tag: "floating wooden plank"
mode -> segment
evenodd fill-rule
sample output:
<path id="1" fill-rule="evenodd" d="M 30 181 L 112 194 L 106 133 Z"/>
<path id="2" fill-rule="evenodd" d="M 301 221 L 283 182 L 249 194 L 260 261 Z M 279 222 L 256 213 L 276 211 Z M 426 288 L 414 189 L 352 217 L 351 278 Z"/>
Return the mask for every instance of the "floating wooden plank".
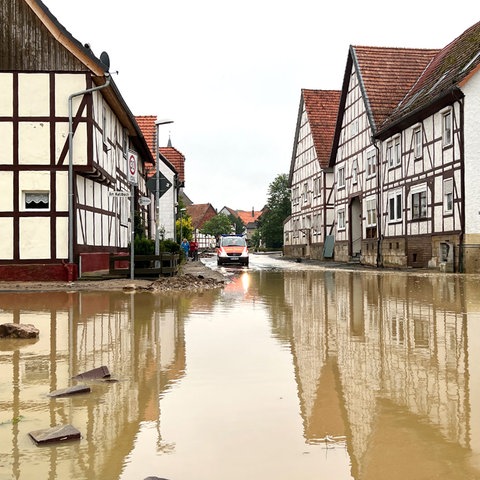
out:
<path id="1" fill-rule="evenodd" d="M 61 397 L 66 396 L 83 393 L 87 393 L 91 391 L 90 387 L 86 385 L 74 385 L 76 386 L 69 387 L 62 389 L 56 390 L 49 393 L 48 396 L 53 397 Z"/>
<path id="2" fill-rule="evenodd" d="M 80 431 L 71 425 L 67 424 L 68 425 L 61 425 L 46 429 L 38 430 L 29 432 L 30 437 L 38 444 L 50 443 L 55 442 L 60 442 L 68 440 L 73 440 L 80 439 L 81 435 Z"/>
<path id="3" fill-rule="evenodd" d="M 73 379 L 89 380 L 94 379 L 101 379 L 108 378 L 111 376 L 109 370 L 107 366 L 103 366 L 96 368 L 79 374 L 73 377 Z"/>

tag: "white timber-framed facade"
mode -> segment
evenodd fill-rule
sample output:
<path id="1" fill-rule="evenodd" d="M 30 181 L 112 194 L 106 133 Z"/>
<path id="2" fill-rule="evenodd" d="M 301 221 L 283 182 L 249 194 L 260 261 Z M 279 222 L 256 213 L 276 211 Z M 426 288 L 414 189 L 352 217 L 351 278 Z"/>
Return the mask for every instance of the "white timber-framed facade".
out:
<path id="1" fill-rule="evenodd" d="M 42 3 L 34 0 L 15 0 L 4 13 L 12 16 L 3 32 L 1 47 L 3 52 L 0 68 L 0 131 L 4 146 L 0 159 L 0 183 L 3 193 L 0 200 L 0 227 L 3 233 L 0 245 L 0 279 L 73 280 L 81 270 L 104 268 L 107 254 L 127 251 L 133 229 L 132 202 L 136 211 L 147 220 L 149 209 L 138 204 L 138 197 L 146 195 L 144 163 L 153 159 L 133 116 L 109 74 L 108 54 L 97 58 L 90 49 L 73 38 Z M 137 174 L 137 185 L 133 189 L 128 177 L 133 169 Z"/>
<path id="2" fill-rule="evenodd" d="M 478 138 L 480 103 L 480 24 L 476 23 L 442 50 L 350 46 L 341 94 L 340 104 L 329 164 L 334 173 L 332 204 L 335 213 L 332 234 L 334 241 L 334 259 L 341 262 L 359 262 L 368 266 L 402 268 L 428 268 L 456 272 L 480 272 L 480 197 L 478 193 L 480 145 Z M 296 199 L 292 188 L 292 216 L 285 224 L 285 255 L 313 258 L 307 250 L 293 251 L 288 243 Z M 295 178 L 302 173 L 292 162 L 294 170 L 290 177 Z M 302 212 L 305 219 L 314 212 L 311 207 Z"/>
<path id="3" fill-rule="evenodd" d="M 333 213 L 333 171 L 328 165 L 328 157 L 331 147 L 340 94 L 340 91 L 302 89 L 292 157 L 288 182 L 291 193 L 291 214 L 284 223 L 284 251 L 287 256 L 324 259 L 326 238 L 331 235 L 334 223 Z"/>

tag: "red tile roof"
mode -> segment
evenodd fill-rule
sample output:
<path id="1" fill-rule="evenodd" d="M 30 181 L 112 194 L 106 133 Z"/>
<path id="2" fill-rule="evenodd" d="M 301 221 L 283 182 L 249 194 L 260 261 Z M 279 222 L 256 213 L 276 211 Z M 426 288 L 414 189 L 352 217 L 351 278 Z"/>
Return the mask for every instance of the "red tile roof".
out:
<path id="1" fill-rule="evenodd" d="M 182 184 L 185 182 L 185 158 L 183 154 L 175 148 L 171 146 L 165 147 L 160 147 L 160 153 L 168 160 L 170 164 L 174 167 L 178 174 L 179 180 Z"/>
<path id="2" fill-rule="evenodd" d="M 391 124 L 417 111 L 426 107 L 441 98 L 451 94 L 470 74 L 480 68 L 480 21 L 467 30 L 436 54 L 418 77 L 414 85 L 408 92 L 385 124 Z"/>
<path id="3" fill-rule="evenodd" d="M 302 97 L 307 115 L 318 160 L 322 168 L 326 168 L 329 161 L 338 111 L 341 92 L 334 90 L 320 90 L 302 89 Z"/>
<path id="4" fill-rule="evenodd" d="M 261 211 L 251 211 L 236 210 L 236 212 L 237 216 L 241 219 L 245 226 L 249 225 L 248 224 L 256 222 L 263 212 L 263 210 Z"/>
<path id="5" fill-rule="evenodd" d="M 357 68 L 356 69 L 360 76 L 360 81 L 363 86 L 366 104 L 370 115 L 370 120 L 374 122 L 371 126 L 374 132 L 381 126 L 399 103 L 414 85 L 439 50 L 424 49 L 389 48 L 361 46 L 351 46 L 350 53 Z"/>
<path id="6" fill-rule="evenodd" d="M 155 147 L 156 127 L 155 123 L 158 117 L 151 115 L 147 115 L 145 116 L 135 116 L 138 125 L 152 154 L 152 158 L 156 159 Z"/>
<path id="7" fill-rule="evenodd" d="M 152 115 L 147 115 L 143 116 L 136 116 L 135 118 L 139 127 L 143 134 L 154 159 L 156 159 L 155 146 L 156 148 L 156 123 L 157 117 Z M 185 156 L 175 148 L 171 146 L 169 141 L 169 146 L 165 147 L 160 147 L 159 150 L 160 154 L 164 157 L 177 173 L 179 177 L 179 181 L 183 183 L 185 179 Z M 152 176 L 155 172 L 155 166 L 151 164 L 146 164 L 146 168 L 149 176 Z"/>
<path id="8" fill-rule="evenodd" d="M 192 218 L 192 224 L 195 229 L 201 229 L 205 223 L 212 218 L 217 215 L 217 213 L 213 206 L 209 203 L 207 204 L 192 204 L 186 206 L 187 214 Z"/>

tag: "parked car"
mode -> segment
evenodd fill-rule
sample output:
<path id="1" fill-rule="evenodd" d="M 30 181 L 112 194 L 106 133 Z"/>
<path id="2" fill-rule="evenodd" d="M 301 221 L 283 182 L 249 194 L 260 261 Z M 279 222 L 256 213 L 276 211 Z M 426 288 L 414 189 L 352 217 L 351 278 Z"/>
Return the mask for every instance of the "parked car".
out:
<path id="1" fill-rule="evenodd" d="M 249 266 L 249 255 L 247 243 L 245 237 L 242 235 L 221 235 L 217 248 L 217 265 L 230 264 L 240 264 L 245 266 Z"/>

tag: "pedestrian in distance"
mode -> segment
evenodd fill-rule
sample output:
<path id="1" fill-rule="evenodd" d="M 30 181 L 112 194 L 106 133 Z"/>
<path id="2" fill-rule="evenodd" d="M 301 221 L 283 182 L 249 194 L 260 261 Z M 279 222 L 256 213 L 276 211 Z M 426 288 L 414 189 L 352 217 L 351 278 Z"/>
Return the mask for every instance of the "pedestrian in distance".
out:
<path id="1" fill-rule="evenodd" d="M 195 241 L 195 240 L 191 240 L 189 245 L 190 255 L 193 261 L 199 260 L 198 259 L 198 242 Z"/>
<path id="2" fill-rule="evenodd" d="M 184 252 L 185 257 L 188 262 L 189 250 L 189 243 L 186 238 L 184 238 L 181 244 L 181 247 Z"/>

